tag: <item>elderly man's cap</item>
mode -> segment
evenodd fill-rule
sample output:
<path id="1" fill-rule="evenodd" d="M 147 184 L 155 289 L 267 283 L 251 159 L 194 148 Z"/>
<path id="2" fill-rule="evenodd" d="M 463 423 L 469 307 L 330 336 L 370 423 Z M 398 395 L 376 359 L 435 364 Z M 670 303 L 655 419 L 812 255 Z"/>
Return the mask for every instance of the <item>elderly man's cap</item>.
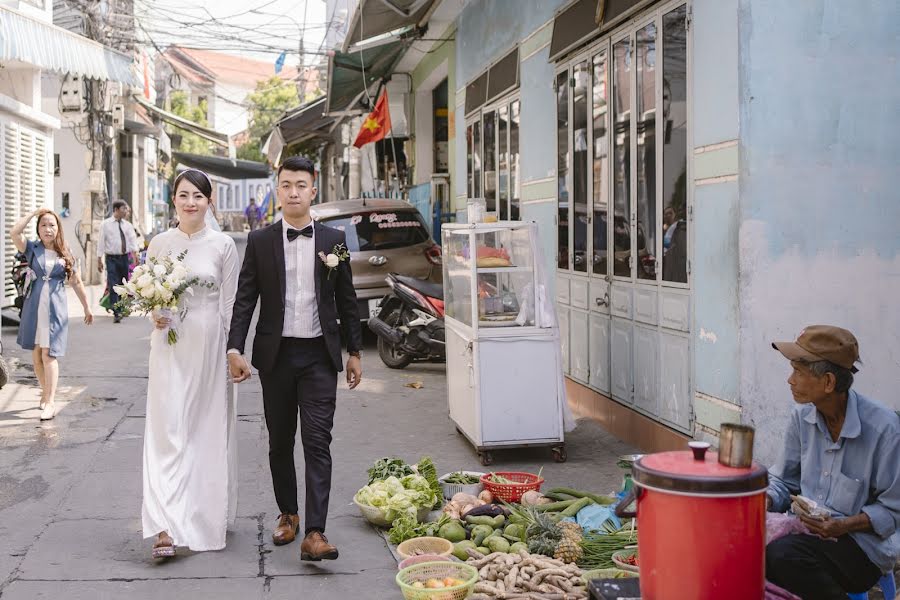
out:
<path id="1" fill-rule="evenodd" d="M 775 342 L 771 345 L 791 361 L 810 362 L 825 360 L 847 369 L 856 374 L 858 370 L 853 364 L 859 361 L 859 354 L 858 343 L 854 335 L 848 330 L 834 326 L 822 325 L 813 325 L 805 328 L 800 334 L 795 342 Z"/>

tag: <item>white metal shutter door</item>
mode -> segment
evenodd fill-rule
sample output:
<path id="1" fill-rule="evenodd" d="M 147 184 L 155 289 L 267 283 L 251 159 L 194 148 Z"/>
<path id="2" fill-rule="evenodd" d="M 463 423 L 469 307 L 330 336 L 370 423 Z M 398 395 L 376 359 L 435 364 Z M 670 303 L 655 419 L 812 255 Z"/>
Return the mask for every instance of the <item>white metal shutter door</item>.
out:
<path id="1" fill-rule="evenodd" d="M 34 208 L 46 206 L 49 208 L 55 208 L 51 202 L 50 189 L 51 185 L 50 178 L 49 159 L 48 154 L 51 141 L 48 136 L 38 132 L 34 132 L 34 197 L 33 195 Z"/>
<path id="2" fill-rule="evenodd" d="M 26 215 L 47 204 L 48 179 L 46 154 L 49 140 L 42 133 L 19 125 L 20 183 L 20 215 Z M 30 238 L 33 234 L 26 232 Z"/>
<path id="3" fill-rule="evenodd" d="M 9 230 L 20 218 L 19 204 L 20 196 L 18 153 L 18 125 L 6 120 L 0 120 L 0 138 L 2 138 L 2 164 L 4 225 L 2 250 L 3 288 L 3 306 L 11 304 L 15 297 L 15 289 L 10 276 L 16 251 L 9 235 Z"/>

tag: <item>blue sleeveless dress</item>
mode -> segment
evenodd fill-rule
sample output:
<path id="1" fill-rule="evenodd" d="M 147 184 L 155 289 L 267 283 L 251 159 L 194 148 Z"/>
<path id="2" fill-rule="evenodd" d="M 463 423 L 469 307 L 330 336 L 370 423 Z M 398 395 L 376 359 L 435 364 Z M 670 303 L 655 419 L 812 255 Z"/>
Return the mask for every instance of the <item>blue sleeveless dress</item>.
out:
<path id="1" fill-rule="evenodd" d="M 32 350 L 35 346 L 39 314 L 40 299 L 44 286 L 49 286 L 49 336 L 50 340 L 49 353 L 52 357 L 64 357 L 67 343 L 68 313 L 65 285 L 66 281 L 66 272 L 64 266 L 58 261 L 54 261 L 48 273 L 44 269 L 44 260 L 45 249 L 42 243 L 28 240 L 25 252 L 27 263 L 37 276 L 28 293 L 23 306 L 17 339 L 19 346 L 26 350 Z"/>

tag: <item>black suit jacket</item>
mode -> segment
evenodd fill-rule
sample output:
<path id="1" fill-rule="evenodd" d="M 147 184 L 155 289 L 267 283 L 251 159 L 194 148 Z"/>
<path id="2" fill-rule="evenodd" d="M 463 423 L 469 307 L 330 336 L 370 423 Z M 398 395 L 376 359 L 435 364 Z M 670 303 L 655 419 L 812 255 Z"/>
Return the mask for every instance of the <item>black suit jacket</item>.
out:
<path id="1" fill-rule="evenodd" d="M 248 237 L 246 252 L 240 274 L 227 347 L 244 352 L 246 339 L 257 301 L 261 303 L 253 346 L 252 363 L 259 371 L 271 371 L 275 366 L 281 342 L 284 323 L 286 283 L 282 220 L 270 226 L 251 232 Z M 315 222 L 315 284 L 319 318 L 326 346 L 337 371 L 343 371 L 340 330 L 343 329 L 348 351 L 360 351 L 362 343 L 362 335 L 357 302 L 349 260 L 341 262 L 331 275 L 318 256 L 318 252 L 331 253 L 335 245 L 345 243 L 345 233 Z"/>

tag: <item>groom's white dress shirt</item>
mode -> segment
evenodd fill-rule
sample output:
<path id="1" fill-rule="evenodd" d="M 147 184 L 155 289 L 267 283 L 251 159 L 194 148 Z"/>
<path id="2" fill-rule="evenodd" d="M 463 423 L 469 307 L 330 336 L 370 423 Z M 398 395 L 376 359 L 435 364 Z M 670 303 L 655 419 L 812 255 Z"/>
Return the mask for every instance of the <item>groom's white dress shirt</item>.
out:
<path id="1" fill-rule="evenodd" d="M 285 296 L 285 315 L 282 336 L 286 337 L 299 338 L 314 338 L 322 335 L 315 290 L 315 261 L 319 260 L 315 251 L 315 236 L 309 237 L 302 235 L 297 236 L 294 241 L 289 241 L 287 234 L 289 227 L 288 222 L 283 222 L 282 232 L 285 260 L 286 291 Z M 314 224 L 310 223 L 307 227 L 314 229 Z"/>

